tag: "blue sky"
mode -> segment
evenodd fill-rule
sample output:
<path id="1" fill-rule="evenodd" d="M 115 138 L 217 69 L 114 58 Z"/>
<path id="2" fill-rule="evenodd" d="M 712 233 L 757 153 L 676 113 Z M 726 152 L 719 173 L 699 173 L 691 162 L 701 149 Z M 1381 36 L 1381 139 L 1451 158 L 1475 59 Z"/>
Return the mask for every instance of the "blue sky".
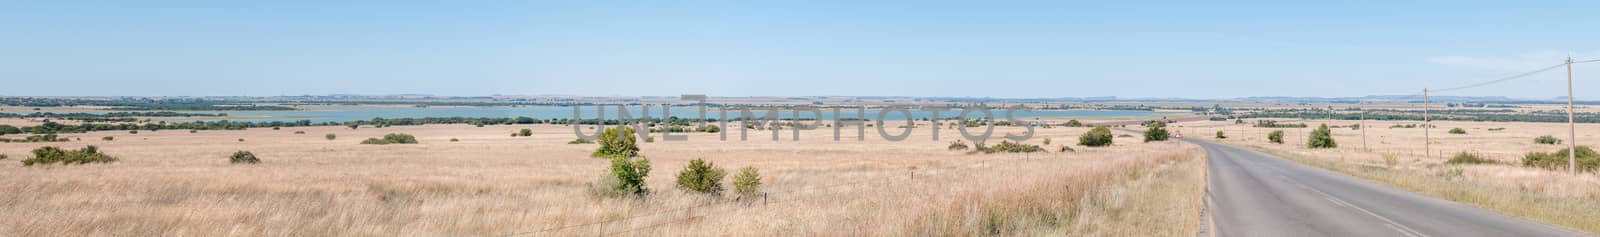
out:
<path id="1" fill-rule="evenodd" d="M 429 1 L 33 1 L 0 4 L 0 95 L 257 96 L 317 94 L 383 94 L 416 93 L 443 95 L 544 94 L 609 96 L 701 94 L 724 96 L 865 95 L 1007 97 L 1074 97 L 1097 96 L 1220 98 L 1251 96 L 1350 96 L 1414 93 L 1424 86 L 1439 88 L 1475 83 L 1556 64 L 1570 52 L 1583 59 L 1600 59 L 1600 1 L 1471 3 L 1452 1 L 1352 1 L 1339 3 L 1139 1 L 1113 3 L 1043 2 L 839 1 L 579 1 L 547 2 Z M 1525 98 L 1551 98 L 1565 93 L 1564 72 L 1553 72 L 1493 86 L 1456 91 L 1450 95 L 1495 95 Z M 1600 89 L 1600 63 L 1576 65 L 1578 99 Z"/>

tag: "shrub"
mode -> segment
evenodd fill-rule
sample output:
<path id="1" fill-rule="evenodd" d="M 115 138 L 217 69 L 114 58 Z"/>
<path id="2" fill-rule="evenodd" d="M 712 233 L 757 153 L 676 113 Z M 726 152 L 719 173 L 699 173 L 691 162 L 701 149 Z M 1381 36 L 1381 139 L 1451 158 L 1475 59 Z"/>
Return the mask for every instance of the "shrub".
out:
<path id="1" fill-rule="evenodd" d="M 1446 162 L 1448 164 L 1495 164 L 1499 162 L 1492 160 L 1484 158 L 1477 154 L 1470 153 L 1464 152 L 1460 152 Z"/>
<path id="2" fill-rule="evenodd" d="M 721 131 L 720 127 L 719 127 L 715 125 L 707 125 L 701 129 L 703 131 L 707 133 L 717 133 Z"/>
<path id="3" fill-rule="evenodd" d="M 38 164 L 78 164 L 101 163 L 109 163 L 117 161 L 117 158 L 98 152 L 97 146 L 88 146 L 82 149 L 76 150 L 64 150 L 51 146 L 34 149 L 32 152 L 34 156 L 21 161 L 26 166 L 30 166 Z"/>
<path id="4" fill-rule="evenodd" d="M 136 130 L 129 130 L 131 131 L 127 131 L 131 134 L 138 134 L 138 131 Z"/>
<path id="5" fill-rule="evenodd" d="M 381 138 L 370 138 L 360 143 L 362 144 L 385 145 L 388 144 L 417 144 L 418 142 L 414 136 L 408 134 L 400 133 L 391 133 L 386 135 L 380 139 Z"/>
<path id="6" fill-rule="evenodd" d="M 236 152 L 231 155 L 229 159 L 231 163 L 237 164 L 241 163 L 248 164 L 255 164 L 261 162 L 252 152 L 246 151 L 241 150 Z"/>
<path id="7" fill-rule="evenodd" d="M 361 126 L 358 124 L 351 124 L 346 127 L 348 127 L 353 130 L 357 129 Z"/>
<path id="8" fill-rule="evenodd" d="M 736 193 L 742 196 L 748 197 L 752 197 L 760 194 L 760 188 L 762 184 L 761 178 L 758 170 L 753 167 L 747 166 L 742 168 L 741 168 L 739 173 L 733 177 L 733 183 Z"/>
<path id="9" fill-rule="evenodd" d="M 1025 153 L 1044 152 L 1045 150 L 1039 146 L 1012 142 L 1008 140 L 1003 140 L 1001 143 L 991 147 L 985 146 L 979 142 L 977 148 L 971 153 L 984 153 L 986 154 L 999 152 L 1014 153 Z"/>
<path id="10" fill-rule="evenodd" d="M 1080 122 L 1080 121 L 1073 119 L 1075 120 L 1070 120 L 1064 124 L 1066 125 L 1064 126 L 1071 127 L 1082 127 L 1085 125 Z"/>
<path id="11" fill-rule="evenodd" d="M 101 138 L 103 139 L 101 140 L 106 141 L 113 141 L 115 138 L 112 136 L 106 136 Z"/>
<path id="12" fill-rule="evenodd" d="M 1 154 L 0 155 L 0 160 L 4 160 L 10 158 L 7 155 Z"/>
<path id="13" fill-rule="evenodd" d="M 1166 141 L 1170 135 L 1166 129 L 1165 131 L 1165 123 L 1161 122 L 1154 122 L 1149 124 L 1147 130 L 1144 134 L 1144 142 L 1159 141 Z"/>
<path id="14" fill-rule="evenodd" d="M 638 155 L 639 149 L 637 145 L 637 138 L 633 128 L 624 126 L 608 128 L 600 134 L 599 141 L 600 147 L 591 155 L 594 157 L 634 157 Z"/>
<path id="15" fill-rule="evenodd" d="M 1467 133 L 1464 129 L 1460 128 L 1453 128 L 1448 131 L 1449 134 L 1465 134 Z"/>
<path id="16" fill-rule="evenodd" d="M 191 130 L 188 132 L 192 134 L 194 133 L 198 133 L 198 130 Z M 301 133 L 303 133 L 302 131 Z"/>
<path id="17" fill-rule="evenodd" d="M 1225 131 L 1218 131 L 1216 132 L 1215 137 L 1219 139 L 1226 139 L 1227 137 L 1224 132 Z"/>
<path id="18" fill-rule="evenodd" d="M 1550 135 L 1544 135 L 1534 139 L 1537 144 L 1561 144 L 1562 142 L 1563 141 Z"/>
<path id="19" fill-rule="evenodd" d="M 239 137 L 238 142 L 244 142 L 245 140 L 246 139 L 240 138 Z"/>
<path id="20" fill-rule="evenodd" d="M 1489 131 L 1502 131 L 1506 129 L 1502 127 L 1503 128 L 1492 128 L 1486 129 Z"/>
<path id="21" fill-rule="evenodd" d="M 1276 130 L 1274 131 L 1273 131 L 1268 134 L 1268 138 L 1270 142 L 1275 143 L 1282 144 L 1283 142 L 1283 134 L 1284 134 L 1282 130 Z"/>
<path id="22" fill-rule="evenodd" d="M 1072 148 L 1066 145 L 1061 145 L 1058 152 L 1074 152 L 1076 151 Z"/>
<path id="23" fill-rule="evenodd" d="M 520 136 L 527 137 L 532 135 L 532 130 L 530 129 L 524 128 L 519 131 L 517 135 Z"/>
<path id="24" fill-rule="evenodd" d="M 1046 145 L 1050 145 L 1052 141 L 1051 138 L 1046 137 L 1046 138 L 1043 139 L 1042 144 Z"/>
<path id="25" fill-rule="evenodd" d="M 328 133 L 330 134 L 326 134 L 325 137 L 328 140 L 335 140 L 337 137 L 337 135 L 332 133 Z"/>
<path id="26" fill-rule="evenodd" d="M 1091 147 L 1098 147 L 1112 145 L 1113 141 L 1113 136 L 1109 128 L 1102 126 L 1098 126 L 1081 135 L 1079 145 Z"/>
<path id="27" fill-rule="evenodd" d="M 271 129 L 275 131 L 280 130 L 280 127 L 272 127 Z"/>
<path id="28" fill-rule="evenodd" d="M 951 142 L 949 146 L 946 148 L 949 150 L 965 150 L 969 148 L 969 146 L 961 140 L 956 140 L 952 142 Z"/>
<path id="29" fill-rule="evenodd" d="M 1534 167 L 1555 170 L 1566 169 L 1569 165 L 1569 152 L 1572 150 L 1564 148 L 1554 153 L 1536 152 L 1528 153 L 1523 160 L 1523 165 L 1527 167 Z M 1577 146 L 1576 158 L 1577 168 L 1580 172 L 1594 172 L 1596 168 L 1600 168 L 1600 155 L 1597 155 L 1595 151 L 1586 146 Z"/>
<path id="30" fill-rule="evenodd" d="M 591 144 L 594 142 L 580 138 L 573 140 L 568 142 L 567 144 Z"/>
<path id="31" fill-rule="evenodd" d="M 294 134 L 306 134 L 306 132 L 304 131 L 295 131 Z"/>
<path id="32" fill-rule="evenodd" d="M 685 190 L 690 191 L 714 195 L 720 195 L 724 189 L 721 182 L 726 173 L 724 170 L 714 166 L 714 164 L 707 162 L 702 159 L 694 159 L 677 175 L 676 179 L 677 187 Z"/>
<path id="33" fill-rule="evenodd" d="M 22 142 L 26 143 L 37 142 L 64 142 L 71 141 L 71 139 L 58 137 L 58 134 L 45 134 L 43 135 L 33 135 L 20 139 L 0 138 L 0 142 L 10 143 L 13 142 Z"/>
<path id="34" fill-rule="evenodd" d="M 1314 129 L 1308 139 L 1308 143 L 1307 144 L 1309 148 L 1336 148 L 1337 144 L 1331 135 L 1331 131 L 1326 124 L 1322 124 L 1316 129 Z"/>
<path id="35" fill-rule="evenodd" d="M 631 195 L 640 196 L 649 193 L 646 187 L 645 180 L 650 171 L 650 165 L 648 160 L 643 158 L 633 158 L 618 156 L 611 157 L 610 174 L 604 177 L 601 182 L 592 192 L 597 195 L 607 197 L 618 197 L 626 195 Z"/>
<path id="36" fill-rule="evenodd" d="M 11 125 L 8 125 L 0 124 L 0 135 L 15 134 L 20 134 L 24 132 L 19 128 Z"/>
<path id="37" fill-rule="evenodd" d="M 452 138 L 448 141 L 453 142 L 459 142 L 459 139 L 455 138 Z"/>

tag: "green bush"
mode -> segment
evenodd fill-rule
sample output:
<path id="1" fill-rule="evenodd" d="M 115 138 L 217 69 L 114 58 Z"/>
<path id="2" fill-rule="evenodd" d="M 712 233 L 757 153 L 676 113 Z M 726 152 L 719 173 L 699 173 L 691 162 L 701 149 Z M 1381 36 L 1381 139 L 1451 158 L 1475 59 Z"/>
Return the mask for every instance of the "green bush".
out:
<path id="1" fill-rule="evenodd" d="M 1218 139 L 1226 139 L 1227 137 L 1224 132 L 1225 131 L 1218 131 L 1216 132 L 1215 137 Z"/>
<path id="2" fill-rule="evenodd" d="M 567 144 L 591 144 L 594 142 L 580 138 L 573 140 L 568 142 Z"/>
<path id="3" fill-rule="evenodd" d="M 1464 152 L 1460 152 L 1446 162 L 1448 164 L 1497 164 L 1498 162 L 1493 160 L 1487 159 L 1477 154 L 1470 153 Z"/>
<path id="4" fill-rule="evenodd" d="M 1282 130 L 1276 130 L 1274 131 L 1273 131 L 1268 134 L 1268 138 L 1270 142 L 1275 143 L 1282 144 L 1283 142 L 1283 134 L 1284 134 Z"/>
<path id="5" fill-rule="evenodd" d="M 1113 136 L 1109 128 L 1102 126 L 1098 126 L 1081 135 L 1079 145 L 1091 147 L 1098 147 L 1113 145 Z"/>
<path id="6" fill-rule="evenodd" d="M 961 140 L 956 140 L 952 142 L 951 142 L 949 146 L 946 148 L 949 150 L 965 150 L 969 148 L 969 146 Z"/>
<path id="7" fill-rule="evenodd" d="M 44 134 L 42 135 L 31 135 L 21 139 L 0 138 L 0 142 L 10 143 L 13 142 L 25 143 L 40 142 L 63 142 L 72 141 L 68 138 L 59 137 L 59 136 L 55 134 Z"/>
<path id="8" fill-rule="evenodd" d="M 11 125 L 8 125 L 0 124 L 0 135 L 15 134 L 20 134 L 24 132 L 19 128 Z"/>
<path id="9" fill-rule="evenodd" d="M 1464 129 L 1460 128 L 1453 128 L 1448 131 L 1449 134 L 1465 134 L 1467 133 Z"/>
<path id="10" fill-rule="evenodd" d="M 328 140 L 335 140 L 337 137 L 337 135 L 332 133 L 328 133 L 330 134 L 326 134 L 325 137 Z"/>
<path id="11" fill-rule="evenodd" d="M 26 166 L 30 166 L 38 164 L 78 164 L 101 163 L 109 163 L 117 161 L 117 158 L 98 152 L 97 146 L 88 146 L 82 149 L 76 150 L 64 150 L 51 146 L 47 146 L 35 149 L 32 152 L 34 156 L 21 161 Z"/>
<path id="12" fill-rule="evenodd" d="M 1562 142 L 1563 141 L 1550 135 L 1544 135 L 1534 139 L 1537 144 L 1561 144 Z"/>
<path id="13" fill-rule="evenodd" d="M 295 131 L 294 134 L 306 134 L 306 132 L 304 131 Z"/>
<path id="14" fill-rule="evenodd" d="M 1048 137 L 1043 139 L 1042 144 L 1046 145 L 1050 145 L 1052 141 L 1050 137 L 1049 139 Z"/>
<path id="15" fill-rule="evenodd" d="M 1536 152 L 1528 153 L 1523 160 L 1523 165 L 1527 167 L 1534 167 L 1555 170 L 1565 170 L 1569 165 L 1569 152 L 1572 150 L 1564 148 L 1554 153 Z M 1577 146 L 1576 160 L 1577 164 L 1577 169 L 1581 172 L 1594 172 L 1600 165 L 1600 155 L 1597 155 L 1595 151 L 1586 146 Z"/>
<path id="16" fill-rule="evenodd" d="M 532 130 L 530 129 L 524 128 L 519 131 L 517 135 L 520 136 L 527 137 L 532 135 Z"/>
<path id="17" fill-rule="evenodd" d="M 1147 129 L 1144 134 L 1144 142 L 1159 141 L 1165 141 L 1169 139 L 1170 134 L 1165 128 L 1165 122 L 1154 122 L 1149 124 Z"/>
<path id="18" fill-rule="evenodd" d="M 720 195 L 724 189 L 721 183 L 722 178 L 726 175 L 725 171 L 702 159 L 694 159 L 677 175 L 676 179 L 677 187 L 685 190 L 707 194 L 716 195 Z"/>
<path id="19" fill-rule="evenodd" d="M 452 138 L 448 141 L 453 142 L 459 142 L 459 139 L 455 138 Z"/>
<path id="20" fill-rule="evenodd" d="M 741 168 L 739 173 L 733 177 L 733 183 L 736 193 L 742 196 L 748 197 L 752 197 L 760 194 L 760 188 L 762 184 L 761 178 L 758 170 L 753 167 L 747 166 L 742 168 Z"/>
<path id="21" fill-rule="evenodd" d="M 717 133 L 721 131 L 720 127 L 719 127 L 715 125 L 707 125 L 701 129 L 703 131 L 707 133 Z"/>
<path id="22" fill-rule="evenodd" d="M 1326 124 L 1323 124 L 1316 129 L 1314 129 L 1308 139 L 1308 143 L 1307 144 L 1309 148 L 1337 148 L 1338 145 L 1331 135 L 1331 131 Z"/>
<path id="23" fill-rule="evenodd" d="M 1486 129 L 1489 131 L 1502 131 L 1506 129 L 1502 127 L 1503 128 L 1492 128 Z"/>
<path id="24" fill-rule="evenodd" d="M 417 144 L 418 142 L 414 136 L 408 134 L 400 133 L 393 133 L 387 134 L 381 138 L 370 138 L 361 142 L 361 144 L 383 145 L 392 144 Z"/>
<path id="25" fill-rule="evenodd" d="M 645 179 L 649 174 L 651 168 L 648 160 L 643 158 L 634 158 L 618 156 L 613 156 L 611 160 L 609 175 L 605 176 L 599 184 L 595 185 L 591 192 L 597 196 L 608 197 L 619 197 L 628 195 L 639 196 L 647 194 L 648 190 L 645 183 Z"/>
<path id="26" fill-rule="evenodd" d="M 1003 140 L 1002 142 L 994 146 L 985 146 L 980 142 L 977 147 L 972 153 L 985 153 L 985 154 L 1001 152 L 1012 153 L 1023 153 L 1046 152 L 1041 146 L 1012 142 L 1008 140 Z"/>
<path id="27" fill-rule="evenodd" d="M 138 130 L 129 130 L 131 131 L 127 131 L 131 134 L 138 134 Z"/>
<path id="28" fill-rule="evenodd" d="M 1064 124 L 1066 125 L 1064 126 L 1071 127 L 1082 127 L 1085 125 L 1079 121 L 1074 119 L 1075 120 L 1070 120 Z"/>
<path id="29" fill-rule="evenodd" d="M 599 138 L 600 147 L 591 155 L 594 157 L 636 157 L 640 151 L 637 145 L 637 137 L 632 127 L 621 126 L 608 128 L 603 131 Z"/>
<path id="30" fill-rule="evenodd" d="M 255 164 L 261 162 L 252 152 L 246 151 L 241 150 L 234 153 L 229 157 L 230 163 L 236 164 L 240 163 L 249 164 Z"/>

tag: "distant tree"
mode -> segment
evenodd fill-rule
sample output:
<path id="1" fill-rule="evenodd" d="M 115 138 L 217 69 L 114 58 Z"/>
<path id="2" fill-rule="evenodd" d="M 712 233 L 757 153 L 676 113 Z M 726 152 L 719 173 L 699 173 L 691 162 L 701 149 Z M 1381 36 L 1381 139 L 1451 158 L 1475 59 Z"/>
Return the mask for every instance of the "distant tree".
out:
<path id="1" fill-rule="evenodd" d="M 20 134 L 24 132 L 20 129 L 20 128 L 9 125 L 0 124 L 0 135 L 16 134 Z"/>
<path id="2" fill-rule="evenodd" d="M 1073 119 L 1074 120 L 1070 120 L 1064 124 L 1066 125 L 1064 126 L 1071 127 L 1082 127 L 1085 125 L 1080 122 L 1080 121 Z"/>

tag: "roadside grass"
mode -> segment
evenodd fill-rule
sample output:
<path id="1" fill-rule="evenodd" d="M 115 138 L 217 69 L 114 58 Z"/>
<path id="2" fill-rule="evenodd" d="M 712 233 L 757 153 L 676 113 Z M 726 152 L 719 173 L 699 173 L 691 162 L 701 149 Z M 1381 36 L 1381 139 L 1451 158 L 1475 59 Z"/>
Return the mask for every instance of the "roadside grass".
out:
<path id="1" fill-rule="evenodd" d="M 1479 181 L 1462 176 L 1459 168 L 1446 167 L 1432 168 L 1420 168 L 1390 167 L 1357 164 L 1303 156 L 1303 155 L 1269 149 L 1254 145 L 1232 144 L 1312 166 L 1382 183 L 1394 187 L 1443 199 L 1487 209 L 1505 214 L 1592 233 L 1600 233 L 1600 211 L 1600 197 L 1559 197 L 1530 191 L 1533 187 L 1510 188 L 1484 184 Z M 1439 175 L 1452 172 L 1457 175 Z"/>
<path id="2" fill-rule="evenodd" d="M 1109 166 L 1104 168 L 1062 174 L 1058 177 L 1030 185 L 1023 189 L 983 193 L 963 193 L 955 201 L 918 216 L 911 222 L 908 235 L 923 236 L 941 235 L 968 236 L 1036 236 L 1054 235 L 1077 236 L 1180 236 L 1193 235 L 1199 231 L 1199 215 L 1203 204 L 1201 199 L 1205 188 L 1203 152 L 1188 146 L 1186 152 L 1158 156 Z"/>

